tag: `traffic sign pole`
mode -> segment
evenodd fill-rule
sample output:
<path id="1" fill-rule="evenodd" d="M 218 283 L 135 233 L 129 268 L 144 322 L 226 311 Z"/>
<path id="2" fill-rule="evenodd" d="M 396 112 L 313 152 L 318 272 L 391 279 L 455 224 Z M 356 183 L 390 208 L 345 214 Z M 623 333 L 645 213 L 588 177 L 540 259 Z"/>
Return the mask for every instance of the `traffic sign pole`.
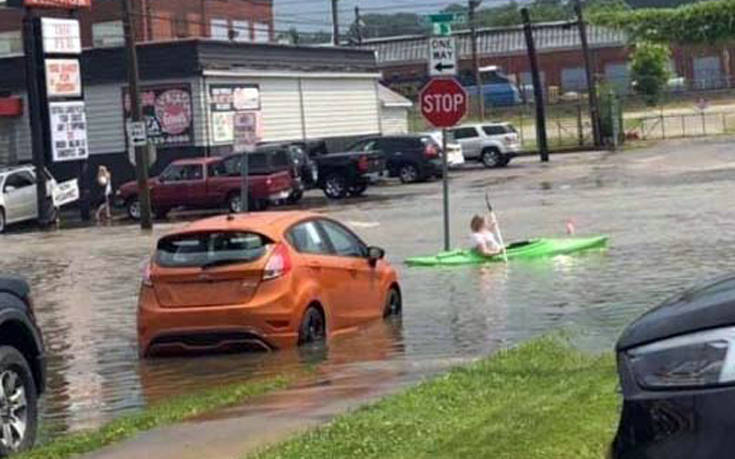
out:
<path id="1" fill-rule="evenodd" d="M 442 128 L 442 133 L 443 169 L 443 203 L 444 225 L 444 250 L 447 251 L 451 250 L 450 243 L 449 207 L 450 206 L 449 199 L 448 176 L 447 140 L 447 130 Z"/>

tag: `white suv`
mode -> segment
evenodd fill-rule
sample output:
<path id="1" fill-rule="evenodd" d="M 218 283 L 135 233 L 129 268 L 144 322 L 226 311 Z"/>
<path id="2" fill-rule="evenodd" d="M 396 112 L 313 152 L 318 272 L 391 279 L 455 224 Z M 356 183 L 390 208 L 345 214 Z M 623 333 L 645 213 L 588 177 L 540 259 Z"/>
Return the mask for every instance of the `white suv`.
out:
<path id="1" fill-rule="evenodd" d="M 0 168 L 0 233 L 4 232 L 7 224 L 38 219 L 38 214 L 35 167 L 30 166 L 17 166 L 8 168 Z M 52 193 L 57 187 L 55 179 L 46 171 L 48 196 L 51 200 Z"/>
<path id="2" fill-rule="evenodd" d="M 450 129 L 455 140 L 461 145 L 465 159 L 479 161 L 488 168 L 506 166 L 515 155 L 520 152 L 521 146 L 517 130 L 509 123 L 499 123 L 492 122 L 488 123 L 468 124 Z"/>

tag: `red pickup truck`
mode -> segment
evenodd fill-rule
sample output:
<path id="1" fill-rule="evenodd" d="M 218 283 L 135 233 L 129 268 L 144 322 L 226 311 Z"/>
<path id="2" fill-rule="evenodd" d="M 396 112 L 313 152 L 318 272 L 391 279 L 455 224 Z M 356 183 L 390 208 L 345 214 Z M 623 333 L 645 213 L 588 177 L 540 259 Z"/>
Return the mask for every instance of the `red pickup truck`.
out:
<path id="1" fill-rule="evenodd" d="M 164 218 L 170 210 L 176 207 L 199 208 L 220 208 L 224 207 L 233 212 L 239 212 L 241 208 L 241 180 L 240 167 L 242 155 L 222 158 L 218 157 L 185 159 L 174 161 L 158 176 L 149 180 L 149 184 L 152 208 L 157 218 Z M 290 170 L 252 167 L 248 177 L 249 201 L 251 210 L 262 210 L 272 203 L 285 201 L 291 193 L 293 185 Z M 140 219 L 140 211 L 137 182 L 129 182 L 121 185 L 117 192 L 115 202 L 119 206 L 124 207 L 131 219 Z M 258 162 L 258 153 L 249 155 L 251 165 Z"/>

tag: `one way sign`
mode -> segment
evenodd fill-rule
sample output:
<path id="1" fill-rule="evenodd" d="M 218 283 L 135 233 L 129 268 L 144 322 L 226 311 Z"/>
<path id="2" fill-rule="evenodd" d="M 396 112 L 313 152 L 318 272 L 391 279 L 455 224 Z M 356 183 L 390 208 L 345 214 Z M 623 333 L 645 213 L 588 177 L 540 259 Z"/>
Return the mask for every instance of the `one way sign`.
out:
<path id="1" fill-rule="evenodd" d="M 457 72 L 457 61 L 455 41 L 454 37 L 431 37 L 429 40 L 429 72 L 430 76 L 456 76 Z"/>

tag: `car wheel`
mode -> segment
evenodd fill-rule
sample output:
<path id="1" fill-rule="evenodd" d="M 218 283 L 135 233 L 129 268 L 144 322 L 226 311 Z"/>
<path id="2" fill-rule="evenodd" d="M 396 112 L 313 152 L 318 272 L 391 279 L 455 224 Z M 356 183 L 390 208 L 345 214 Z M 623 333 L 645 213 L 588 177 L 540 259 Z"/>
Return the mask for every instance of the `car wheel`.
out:
<path id="1" fill-rule="evenodd" d="M 141 211 L 139 198 L 136 196 L 129 199 L 126 203 L 126 208 L 128 216 L 132 219 L 138 221 L 141 217 Z"/>
<path id="2" fill-rule="evenodd" d="M 396 286 L 390 288 L 386 297 L 386 301 L 384 307 L 383 316 L 384 318 L 395 315 L 400 315 L 402 311 L 402 300 L 401 295 Z"/>
<path id="3" fill-rule="evenodd" d="M 344 177 L 338 174 L 332 174 L 326 178 L 324 185 L 324 192 L 327 197 L 333 199 L 341 199 L 345 197 L 348 193 L 348 189 L 346 181 Z"/>
<path id="4" fill-rule="evenodd" d="M 306 311 L 303 317 L 299 330 L 298 344 L 301 345 L 315 343 L 324 341 L 326 338 L 326 326 L 324 317 L 321 311 L 314 306 L 310 306 Z"/>
<path id="5" fill-rule="evenodd" d="M 13 347 L 7 346 L 0 346 L 0 414 L 0 456 L 30 449 L 34 445 L 38 418 L 37 397 L 36 386 L 27 361 L 21 353 Z"/>
<path id="6" fill-rule="evenodd" d="M 415 165 L 411 164 L 405 164 L 400 167 L 399 172 L 399 177 L 401 182 L 405 184 L 406 183 L 413 183 L 418 181 L 420 175 L 418 170 Z"/>
<path id="7" fill-rule="evenodd" d="M 498 149 L 494 148 L 489 148 L 484 150 L 483 150 L 481 158 L 482 163 L 486 168 L 490 168 L 499 167 L 502 161 L 502 156 Z"/>
<path id="8" fill-rule="evenodd" d="M 350 196 L 356 197 L 364 194 L 368 187 L 368 183 L 364 183 L 360 184 L 355 184 L 351 186 L 350 186 L 348 191 Z"/>
<path id="9" fill-rule="evenodd" d="M 511 156 L 507 155 L 503 155 L 500 162 L 499 167 L 506 167 L 510 162 L 512 158 Z"/>
<path id="10" fill-rule="evenodd" d="M 302 199 L 304 194 L 303 190 L 296 190 L 291 193 L 287 200 L 288 203 L 293 204 L 297 203 Z"/>
<path id="11" fill-rule="evenodd" d="M 5 213 L 3 208 L 0 208 L 0 234 L 4 233 L 6 224 L 5 219 Z"/>

